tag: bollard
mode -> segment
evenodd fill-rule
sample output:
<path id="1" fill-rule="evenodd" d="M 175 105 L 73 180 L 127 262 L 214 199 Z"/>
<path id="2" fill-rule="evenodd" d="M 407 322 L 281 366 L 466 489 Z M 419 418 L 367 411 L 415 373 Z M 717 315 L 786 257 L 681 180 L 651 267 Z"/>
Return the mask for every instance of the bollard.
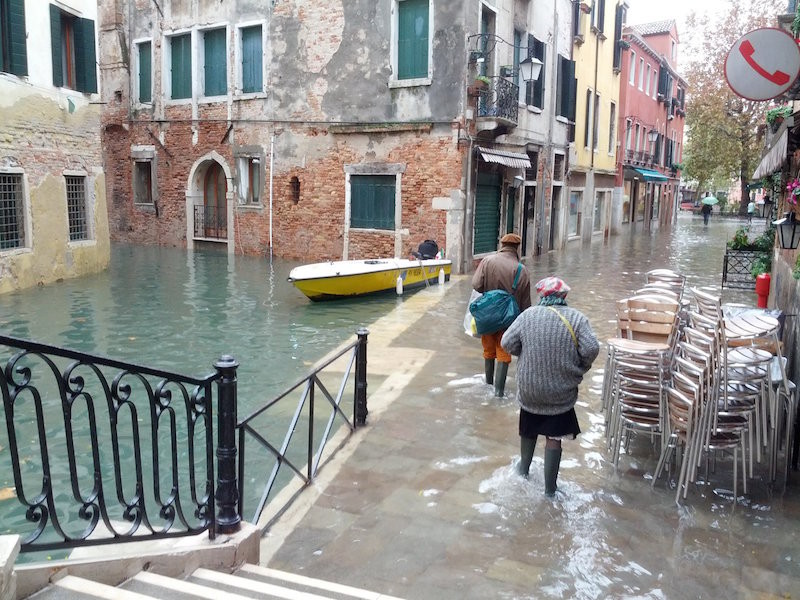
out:
<path id="1" fill-rule="evenodd" d="M 241 516 L 238 512 L 238 492 L 236 459 L 237 451 L 235 438 L 237 417 L 237 385 L 236 370 L 239 364 L 231 355 L 222 355 L 213 365 L 220 376 L 217 380 L 218 394 L 218 437 L 216 453 L 217 461 L 217 485 L 215 494 L 217 507 L 216 528 L 221 533 L 233 533 L 240 529 Z"/>
<path id="2" fill-rule="evenodd" d="M 354 418 L 356 427 L 365 425 L 368 412 L 366 395 L 367 387 L 367 338 L 369 331 L 364 327 L 357 329 L 358 345 L 356 357 L 355 372 Z"/>
<path id="3" fill-rule="evenodd" d="M 762 308 L 767 308 L 768 302 L 768 298 L 770 290 L 771 276 L 765 272 L 756 277 L 755 289 L 757 296 L 757 307 Z"/>

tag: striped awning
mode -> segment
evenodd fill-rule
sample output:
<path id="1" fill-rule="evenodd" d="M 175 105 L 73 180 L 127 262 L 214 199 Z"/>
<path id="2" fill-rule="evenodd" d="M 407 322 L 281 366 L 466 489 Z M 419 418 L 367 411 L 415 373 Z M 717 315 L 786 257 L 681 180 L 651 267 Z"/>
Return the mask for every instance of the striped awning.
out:
<path id="1" fill-rule="evenodd" d="M 757 180 L 769 175 L 780 169 L 787 158 L 788 136 L 788 132 L 785 128 L 782 134 L 762 159 L 754 173 L 752 179 Z"/>
<path id="2" fill-rule="evenodd" d="M 483 161 L 499 164 L 513 168 L 531 168 L 531 164 L 529 158 L 526 154 L 476 147 Z"/>

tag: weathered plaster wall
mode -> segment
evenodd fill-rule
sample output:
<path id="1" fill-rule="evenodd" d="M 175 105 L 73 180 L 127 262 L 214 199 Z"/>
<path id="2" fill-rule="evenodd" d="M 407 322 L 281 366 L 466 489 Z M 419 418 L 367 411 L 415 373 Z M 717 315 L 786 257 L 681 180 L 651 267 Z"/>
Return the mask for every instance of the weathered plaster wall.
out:
<path id="1" fill-rule="evenodd" d="M 65 92 L 48 92 L 23 83 L 2 78 L 0 82 L 0 171 L 23 174 L 23 193 L 26 200 L 25 217 L 29 234 L 24 248 L 0 251 L 0 293 L 96 272 L 107 267 L 110 255 L 104 174 L 99 139 L 101 107 L 89 103 L 84 95 Z M 69 242 L 68 235 L 65 171 L 86 174 L 89 241 Z"/>

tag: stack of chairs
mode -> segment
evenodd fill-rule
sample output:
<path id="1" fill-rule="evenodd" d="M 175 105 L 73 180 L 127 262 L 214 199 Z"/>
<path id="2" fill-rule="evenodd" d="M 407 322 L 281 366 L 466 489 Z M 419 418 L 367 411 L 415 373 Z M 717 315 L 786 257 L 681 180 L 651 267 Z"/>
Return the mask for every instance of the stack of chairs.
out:
<path id="1" fill-rule="evenodd" d="M 743 491 L 747 493 L 747 469 L 746 456 L 750 455 L 750 469 L 752 478 L 752 437 L 756 400 L 765 377 L 764 369 L 749 361 L 749 353 L 727 355 L 727 361 L 723 358 L 721 329 L 713 320 L 692 311 L 689 325 L 683 330 L 675 358 L 671 381 L 667 391 L 668 439 L 662 450 L 651 485 L 655 485 L 665 466 L 680 448 L 682 457 L 676 493 L 676 502 L 687 496 L 689 484 L 695 481 L 698 468 L 705 462 L 706 479 L 708 479 L 709 461 L 721 451 L 731 451 L 733 455 L 733 492 L 734 504 L 738 495 L 739 463 L 741 459 Z M 725 369 L 728 373 L 726 383 Z"/>
<path id="2" fill-rule="evenodd" d="M 649 433 L 652 441 L 658 440 L 660 448 L 666 440 L 666 391 L 679 330 L 678 310 L 680 305 L 678 299 L 655 295 L 637 295 L 617 302 L 618 337 L 607 340 L 608 350 L 604 376 L 603 404 L 606 417 L 606 436 L 608 449 L 613 452 L 614 466 L 618 465 L 622 447 L 628 447 L 632 435 L 639 430 Z"/>

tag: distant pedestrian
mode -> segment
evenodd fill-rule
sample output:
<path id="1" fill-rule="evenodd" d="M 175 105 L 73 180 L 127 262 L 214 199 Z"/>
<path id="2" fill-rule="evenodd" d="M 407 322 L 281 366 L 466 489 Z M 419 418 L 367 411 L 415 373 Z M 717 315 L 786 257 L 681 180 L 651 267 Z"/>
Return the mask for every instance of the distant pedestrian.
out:
<path id="1" fill-rule="evenodd" d="M 751 223 L 753 217 L 755 213 L 756 206 L 754 201 L 750 200 L 747 207 L 747 211 L 748 223 Z"/>
<path id="2" fill-rule="evenodd" d="M 566 297 L 570 287 L 558 277 L 548 277 L 539 281 L 535 287 L 540 297 L 537 305 L 523 312 L 503 335 L 501 343 L 510 354 L 520 357 L 517 364 L 517 399 L 520 406 L 519 426 L 520 450 L 519 474 L 527 478 L 538 435 L 546 436 L 544 468 L 545 494 L 549 497 L 554 497 L 562 452 L 561 439 L 575 439 L 580 430 L 574 407 L 578 396 L 578 386 L 599 353 L 599 344 L 586 316 L 577 310 L 567 306 Z"/>
<path id="3" fill-rule="evenodd" d="M 707 192 L 705 197 L 703 198 L 701 211 L 703 218 L 704 225 L 708 225 L 713 208 L 710 192 Z"/>
<path id="4" fill-rule="evenodd" d="M 499 251 L 484 258 L 478 266 L 472 280 L 473 289 L 481 293 L 499 289 L 513 294 L 521 313 L 531 306 L 530 278 L 527 269 L 521 263 L 518 251 L 521 240 L 518 234 L 508 233 L 501 238 Z M 494 333 L 481 335 L 485 368 L 486 383 L 495 385 L 495 396 L 503 397 L 508 369 L 512 356 L 502 348 L 500 341 L 505 329 Z M 516 288 L 512 291 L 518 267 L 521 267 Z M 495 373 L 495 360 L 498 360 L 496 376 Z"/>

